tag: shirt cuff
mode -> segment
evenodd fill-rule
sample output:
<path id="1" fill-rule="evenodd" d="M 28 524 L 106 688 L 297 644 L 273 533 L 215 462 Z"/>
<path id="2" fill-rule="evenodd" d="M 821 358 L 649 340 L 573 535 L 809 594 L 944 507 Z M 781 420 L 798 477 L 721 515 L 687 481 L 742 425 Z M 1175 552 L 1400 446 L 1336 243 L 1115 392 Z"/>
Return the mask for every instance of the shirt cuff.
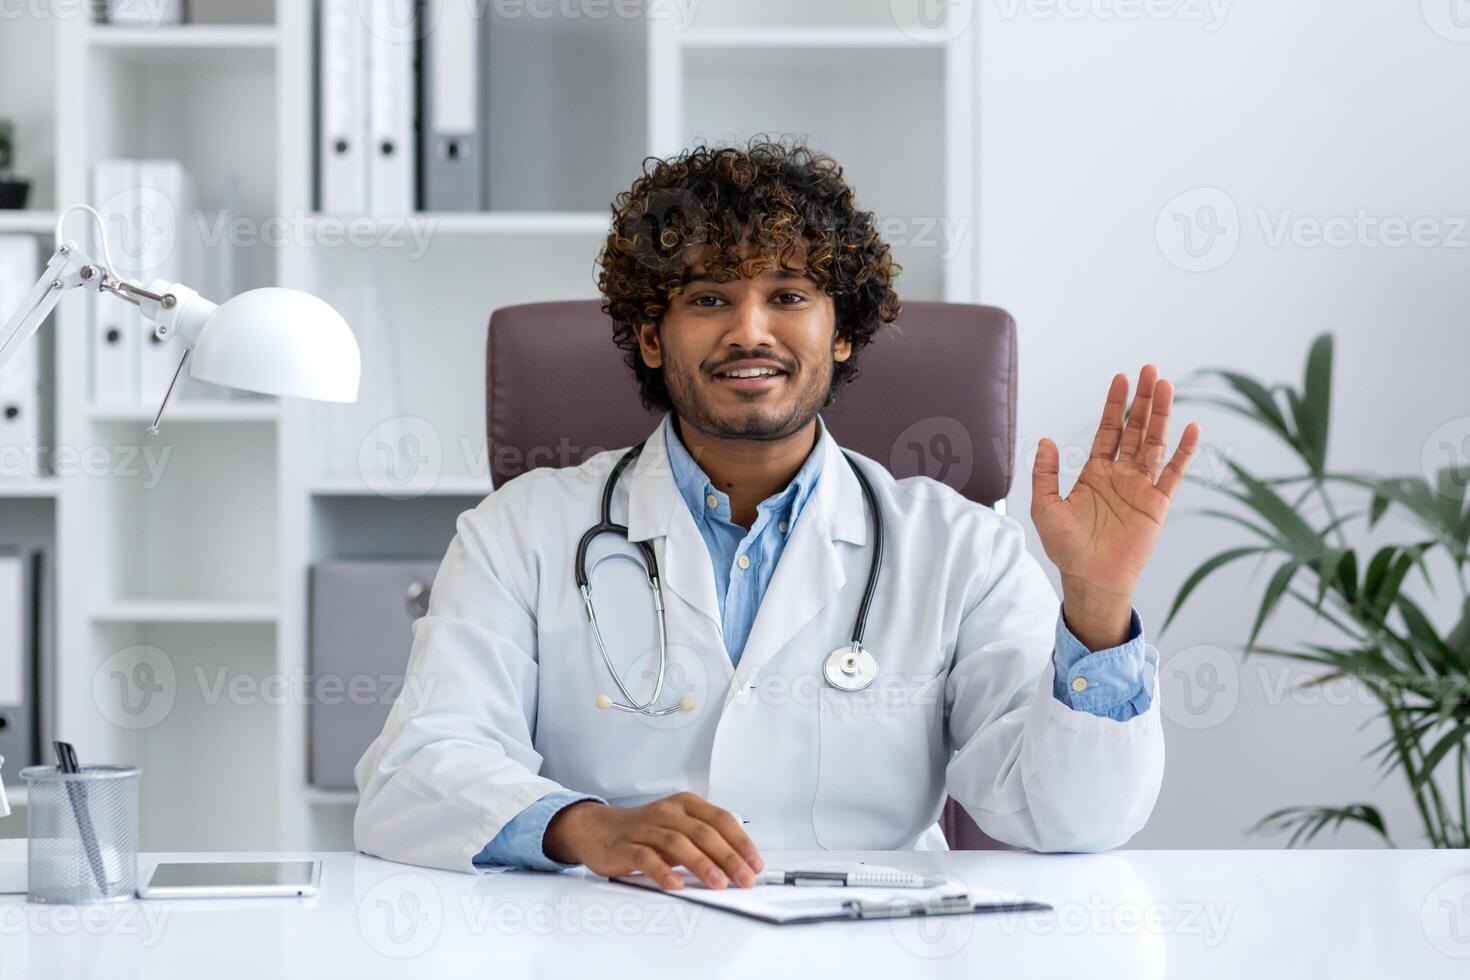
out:
<path id="1" fill-rule="evenodd" d="M 545 854 L 544 837 L 548 826 L 557 813 L 574 803 L 590 800 L 602 803 L 607 801 L 595 796 L 559 790 L 547 794 L 531 804 L 510 820 L 473 860 L 476 866 L 516 867 L 550 871 L 564 871 L 576 866 L 554 860 Z"/>
<path id="2" fill-rule="evenodd" d="M 1054 667 L 1053 693 L 1055 698 L 1071 708 L 1099 716 L 1125 721 L 1147 710 L 1152 700 L 1152 694 L 1146 679 L 1147 651 L 1140 618 L 1135 610 L 1131 610 L 1129 636 L 1123 644 L 1098 651 L 1090 651 L 1069 629 L 1062 614 L 1058 614 L 1053 657 Z"/>

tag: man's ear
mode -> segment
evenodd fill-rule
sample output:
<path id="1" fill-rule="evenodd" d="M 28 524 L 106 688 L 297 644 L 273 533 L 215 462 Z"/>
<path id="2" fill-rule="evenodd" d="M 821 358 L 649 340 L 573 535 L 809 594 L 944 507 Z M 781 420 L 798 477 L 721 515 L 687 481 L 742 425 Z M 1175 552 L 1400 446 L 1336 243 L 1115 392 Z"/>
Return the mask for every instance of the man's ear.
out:
<path id="1" fill-rule="evenodd" d="M 851 356 L 852 350 L 852 344 L 849 338 L 839 331 L 834 339 L 833 352 L 833 359 L 837 362 L 844 362 Z"/>
<path id="2" fill-rule="evenodd" d="M 662 361 L 662 353 L 657 324 L 639 324 L 636 328 L 638 341 L 643 362 L 648 367 L 653 369 L 660 368 Z"/>

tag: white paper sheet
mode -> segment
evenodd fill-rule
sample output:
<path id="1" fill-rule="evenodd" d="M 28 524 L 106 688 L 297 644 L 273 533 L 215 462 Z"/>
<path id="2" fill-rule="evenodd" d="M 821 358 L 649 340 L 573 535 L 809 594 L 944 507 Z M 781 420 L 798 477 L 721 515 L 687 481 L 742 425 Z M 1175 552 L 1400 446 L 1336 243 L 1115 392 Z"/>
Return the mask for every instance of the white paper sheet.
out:
<path id="1" fill-rule="evenodd" d="M 969 889 L 958 878 L 946 877 L 943 884 L 930 888 L 876 888 L 870 887 L 762 885 L 746 888 L 708 889 L 686 869 L 678 868 L 686 887 L 667 892 L 642 873 L 613 880 L 658 891 L 674 897 L 778 923 L 855 917 L 847 911 L 853 903 L 872 909 L 885 907 L 892 903 L 926 905 L 943 898 L 967 900 L 971 912 L 980 912 L 1022 907 L 1033 904 L 1035 900 L 1006 892 Z M 825 865 L 820 870 L 886 870 L 867 865 Z M 809 861 L 803 864 L 803 870 L 819 870 Z"/>

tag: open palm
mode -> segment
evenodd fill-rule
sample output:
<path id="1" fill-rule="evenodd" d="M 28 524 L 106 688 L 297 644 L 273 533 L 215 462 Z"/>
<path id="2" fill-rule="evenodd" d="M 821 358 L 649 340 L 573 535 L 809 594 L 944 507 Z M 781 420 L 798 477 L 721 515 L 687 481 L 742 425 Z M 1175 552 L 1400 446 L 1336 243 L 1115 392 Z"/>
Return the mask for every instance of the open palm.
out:
<path id="1" fill-rule="evenodd" d="M 1068 497 L 1059 495 L 1059 451 L 1051 439 L 1041 440 L 1033 470 L 1032 518 L 1047 555 L 1066 581 L 1072 580 L 1098 592 L 1130 596 L 1159 536 L 1171 501 L 1199 444 L 1199 427 L 1192 423 L 1185 428 L 1176 451 L 1165 465 L 1172 384 L 1157 377 L 1156 367 L 1147 364 L 1140 372 L 1136 396 L 1125 429 L 1124 420 L 1129 384 L 1124 374 L 1114 376 L 1089 457 Z"/>

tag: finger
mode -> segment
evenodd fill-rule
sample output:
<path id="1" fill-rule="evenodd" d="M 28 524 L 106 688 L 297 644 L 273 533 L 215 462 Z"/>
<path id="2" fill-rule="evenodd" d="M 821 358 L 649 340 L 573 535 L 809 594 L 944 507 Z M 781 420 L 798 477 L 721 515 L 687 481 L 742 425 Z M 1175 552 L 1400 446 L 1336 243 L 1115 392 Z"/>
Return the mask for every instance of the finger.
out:
<path id="1" fill-rule="evenodd" d="M 1032 507 L 1033 512 L 1039 508 L 1060 500 L 1059 489 L 1059 452 L 1055 443 L 1048 439 L 1043 438 L 1038 444 L 1036 456 L 1033 466 L 1033 475 Z"/>
<path id="2" fill-rule="evenodd" d="M 763 861 L 755 845 L 737 819 L 733 814 L 698 797 L 695 797 L 685 805 L 688 813 L 713 827 L 742 859 L 752 872 L 759 873 L 764 867 Z"/>
<path id="3" fill-rule="evenodd" d="M 724 872 L 728 880 L 742 887 L 753 886 L 756 881 L 755 873 L 740 854 L 714 825 L 691 816 L 681 830 L 692 842 Z"/>
<path id="4" fill-rule="evenodd" d="M 1115 457 L 1122 437 L 1128 390 L 1128 378 L 1124 373 L 1118 373 L 1112 379 L 1098 429 L 1091 448 L 1090 457 L 1111 460 Z"/>
<path id="5" fill-rule="evenodd" d="M 683 887 L 683 880 L 659 854 L 654 848 L 645 845 L 633 843 L 625 846 L 624 857 L 629 865 L 648 876 L 663 887 L 669 889 L 677 889 Z"/>
<path id="6" fill-rule="evenodd" d="M 1171 382 L 1161 379 L 1154 385 L 1149 421 L 1141 450 L 1135 464 L 1153 480 L 1157 480 L 1164 463 L 1167 452 L 1168 427 L 1173 391 Z"/>
<path id="7" fill-rule="evenodd" d="M 1157 482 L 1157 488 L 1171 499 L 1180 484 L 1192 459 L 1196 453 L 1200 441 L 1201 433 L 1200 426 L 1196 423 L 1189 423 L 1183 431 L 1179 446 Z"/>
<path id="8" fill-rule="evenodd" d="M 710 856 L 706 854 L 687 836 L 679 830 L 665 826 L 655 826 L 647 829 L 638 841 L 652 847 L 659 852 L 660 857 L 671 865 L 682 865 L 708 888 L 723 889 L 729 882 L 724 872 Z"/>
<path id="9" fill-rule="evenodd" d="M 1134 400 L 1127 425 L 1122 438 L 1118 460 L 1129 461 L 1133 460 L 1140 446 L 1149 417 L 1154 384 L 1157 379 L 1157 368 L 1152 364 L 1147 364 L 1141 370 Z"/>

